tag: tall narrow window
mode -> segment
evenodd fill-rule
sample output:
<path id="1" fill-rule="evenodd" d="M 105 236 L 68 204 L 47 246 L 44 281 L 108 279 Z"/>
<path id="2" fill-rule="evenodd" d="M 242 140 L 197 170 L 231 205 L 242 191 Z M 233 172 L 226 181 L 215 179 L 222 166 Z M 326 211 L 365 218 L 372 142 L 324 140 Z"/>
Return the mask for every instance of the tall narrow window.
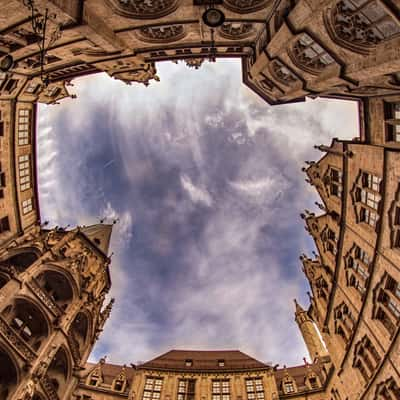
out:
<path id="1" fill-rule="evenodd" d="M 180 379 L 178 385 L 178 394 L 177 399 L 180 400 L 194 400 L 195 396 L 195 380 L 193 379 Z"/>
<path id="2" fill-rule="evenodd" d="M 400 143 L 400 102 L 395 103 L 384 103 L 385 124 L 386 126 L 386 140 L 398 143 Z"/>
<path id="3" fill-rule="evenodd" d="M 7 216 L 5 217 L 0 218 L 0 233 L 11 230 L 10 229 L 9 220 Z"/>
<path id="4" fill-rule="evenodd" d="M 30 213 L 33 209 L 33 203 L 32 198 L 30 198 L 28 199 L 23 201 L 22 204 L 22 211 L 24 215 Z"/>
<path id="5" fill-rule="evenodd" d="M 254 378 L 250 378 L 246 379 L 246 387 L 247 399 L 250 400 L 264 400 L 265 396 L 264 393 L 264 389 L 262 379 L 261 377 L 258 377 Z"/>
<path id="6" fill-rule="evenodd" d="M 370 274 L 371 258 L 364 249 L 359 246 L 354 244 L 350 252 L 346 258 L 346 271 L 347 285 L 355 287 L 362 297 L 365 294 L 367 281 Z"/>
<path id="7" fill-rule="evenodd" d="M 147 377 L 146 379 L 145 386 L 143 394 L 143 400 L 159 400 L 161 396 L 161 392 L 163 383 L 163 378 Z"/>
<path id="8" fill-rule="evenodd" d="M 219 379 L 217 380 L 213 380 L 212 383 L 212 400 L 230 400 L 230 383 L 228 379 Z"/>
<path id="9" fill-rule="evenodd" d="M 3 136 L 4 134 L 4 123 L 2 119 L 2 115 L 0 110 L 0 136 Z"/>
<path id="10" fill-rule="evenodd" d="M 18 144 L 21 145 L 25 145 L 29 144 L 30 124 L 30 110 L 26 109 L 19 109 L 18 114 Z"/>
<path id="11" fill-rule="evenodd" d="M 31 186 L 31 180 L 30 163 L 30 159 L 29 155 L 23 155 L 19 157 L 18 161 L 19 165 L 19 176 L 20 190 L 23 191 L 29 189 Z"/>

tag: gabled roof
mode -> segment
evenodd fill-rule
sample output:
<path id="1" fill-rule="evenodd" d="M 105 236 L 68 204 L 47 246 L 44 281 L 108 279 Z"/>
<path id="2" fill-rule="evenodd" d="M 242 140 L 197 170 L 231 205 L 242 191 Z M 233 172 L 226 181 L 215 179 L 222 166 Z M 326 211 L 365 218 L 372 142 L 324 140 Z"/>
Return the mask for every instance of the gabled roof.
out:
<path id="1" fill-rule="evenodd" d="M 94 225 L 87 226 L 80 228 L 80 232 L 84 234 L 89 241 L 94 245 L 103 253 L 107 255 L 108 253 L 112 230 L 113 225 L 107 224 L 96 224 Z"/>
<path id="2" fill-rule="evenodd" d="M 260 369 L 267 369 L 271 367 L 237 350 L 197 351 L 199 350 L 172 350 L 152 360 L 138 366 L 139 369 L 179 370 L 193 371 L 202 370 L 222 371 L 235 370 Z"/>
<path id="3" fill-rule="evenodd" d="M 100 364 L 87 363 L 85 367 L 89 374 L 93 372 L 100 365 L 102 376 L 103 382 L 104 384 L 111 385 L 113 382 L 119 375 L 125 366 L 112 364 L 108 363 Z M 128 383 L 131 384 L 134 375 L 135 369 L 131 367 L 125 367 L 125 371 Z"/>

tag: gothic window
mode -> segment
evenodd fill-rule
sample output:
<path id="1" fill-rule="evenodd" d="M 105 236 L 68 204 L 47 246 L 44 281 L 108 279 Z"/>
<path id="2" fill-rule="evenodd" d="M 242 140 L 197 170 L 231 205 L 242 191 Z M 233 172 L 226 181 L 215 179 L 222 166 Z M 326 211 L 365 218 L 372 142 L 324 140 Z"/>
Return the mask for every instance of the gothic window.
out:
<path id="1" fill-rule="evenodd" d="M 254 378 L 249 378 L 245 380 L 247 397 L 248 400 L 264 400 L 265 396 L 264 393 L 264 389 L 262 379 L 261 377 L 256 377 Z"/>
<path id="2" fill-rule="evenodd" d="M 81 355 L 85 349 L 89 334 L 89 322 L 88 318 L 85 313 L 79 312 L 72 323 L 70 328 L 68 332 L 68 340 L 76 355 L 76 358 L 80 358 Z"/>
<path id="3" fill-rule="evenodd" d="M 354 244 L 351 249 L 349 253 L 346 257 L 346 275 L 347 285 L 355 288 L 359 293 L 362 298 L 366 291 L 366 285 L 369 278 L 371 265 L 371 258 L 364 249 L 355 244 Z"/>
<path id="4" fill-rule="evenodd" d="M 5 172 L 2 172 L 1 163 L 0 164 L 0 198 L 3 198 L 4 196 L 4 192 L 3 190 L 6 186 L 6 179 Z"/>
<path id="5" fill-rule="evenodd" d="M 255 31 L 252 23 L 227 22 L 226 22 L 220 27 L 219 31 L 220 35 L 228 39 L 234 40 L 238 40 L 246 38 L 252 35 Z"/>
<path id="6" fill-rule="evenodd" d="M 303 69 L 308 72 L 313 73 L 318 73 L 324 69 L 328 66 L 334 63 L 334 59 L 330 56 L 328 52 L 311 38 L 307 33 L 302 33 L 299 38 L 294 44 L 292 50 L 290 54 L 293 61 L 298 67 Z"/>
<path id="7" fill-rule="evenodd" d="M 147 377 L 143 394 L 143 400 L 158 400 L 161 398 L 161 394 L 163 382 L 163 378 Z"/>
<path id="8" fill-rule="evenodd" d="M 91 386 L 99 386 L 103 380 L 102 378 L 102 374 L 101 367 L 98 367 L 94 369 L 88 377 L 87 380 L 87 384 Z"/>
<path id="9" fill-rule="evenodd" d="M 329 167 L 324 177 L 324 183 L 328 193 L 328 197 L 330 195 L 335 196 L 341 198 L 343 188 L 342 177 L 342 171 L 339 169 L 333 167 Z"/>
<path id="10" fill-rule="evenodd" d="M 393 377 L 390 377 L 390 378 L 383 382 L 377 385 L 377 389 L 376 390 L 374 399 L 377 400 L 396 400 L 400 399 L 400 388 L 398 384 L 396 382 Z"/>
<path id="11" fill-rule="evenodd" d="M 25 145 L 29 144 L 30 124 L 30 110 L 26 109 L 19 109 L 18 112 L 18 145 Z"/>
<path id="12" fill-rule="evenodd" d="M 161 25 L 163 26 L 143 27 L 137 31 L 137 35 L 140 40 L 147 42 L 172 42 L 177 41 L 183 38 L 186 34 L 185 30 L 183 25 Z"/>
<path id="13" fill-rule="evenodd" d="M 179 1 L 177 0 L 140 0 L 142 1 L 134 0 L 108 0 L 108 2 L 113 9 L 116 13 L 125 17 L 141 19 L 152 19 L 159 18 L 168 14 L 174 11 L 178 7 Z"/>
<path id="14" fill-rule="evenodd" d="M 229 379 L 216 379 L 212 381 L 212 400 L 230 400 L 230 383 Z"/>
<path id="15" fill-rule="evenodd" d="M 224 7 L 237 13 L 249 13 L 257 11 L 265 7 L 268 1 L 269 0 L 224 0 Z"/>
<path id="16" fill-rule="evenodd" d="M 64 394 L 67 387 L 65 387 L 68 382 L 69 375 L 68 370 L 69 372 L 68 357 L 66 352 L 63 348 L 59 348 L 57 352 L 51 362 L 47 370 L 47 381 L 51 383 L 54 391 L 60 395 Z"/>
<path id="17" fill-rule="evenodd" d="M 196 381 L 193 379 L 180 379 L 178 385 L 178 389 L 177 400 L 194 400 L 195 396 L 195 385 Z"/>
<path id="18" fill-rule="evenodd" d="M 39 275 L 36 279 L 37 283 L 42 289 L 50 298 L 53 302 L 57 304 L 61 309 L 65 309 L 71 303 L 73 296 L 73 291 L 71 286 L 67 278 L 62 274 L 58 272 L 52 271 L 45 271 Z"/>
<path id="19" fill-rule="evenodd" d="M 337 251 L 337 245 L 338 239 L 335 232 L 330 228 L 326 226 L 321 233 L 321 239 L 323 243 L 324 250 L 332 254 L 332 255 L 336 255 Z"/>
<path id="20" fill-rule="evenodd" d="M 357 223 L 364 223 L 375 229 L 379 216 L 379 206 L 381 198 L 380 191 L 381 178 L 368 172 L 360 171 L 352 193 L 352 196 L 354 201 L 357 218 Z"/>
<path id="21" fill-rule="evenodd" d="M 385 124 L 386 130 L 386 141 L 397 142 L 395 143 L 400 143 L 400 102 L 394 103 L 385 102 L 384 105 Z"/>
<path id="22" fill-rule="evenodd" d="M 11 309 L 9 313 L 5 316 L 13 330 L 26 342 L 35 350 L 39 349 L 43 340 L 48 336 L 47 322 L 42 312 L 32 303 L 26 300 L 21 299 L 17 299 Z"/>
<path id="23" fill-rule="evenodd" d="M 321 276 L 315 280 L 315 284 L 317 295 L 318 298 L 322 298 L 323 300 L 327 301 L 328 297 L 328 285 L 325 279 Z"/>
<path id="24" fill-rule="evenodd" d="M 28 155 L 22 155 L 18 157 L 19 175 L 19 180 L 20 190 L 23 191 L 29 189 L 31 186 L 31 173 L 30 160 L 30 156 Z"/>
<path id="25" fill-rule="evenodd" d="M 355 324 L 355 318 L 351 312 L 346 304 L 343 302 L 335 308 L 334 313 L 335 333 L 342 337 L 342 338 L 347 345 L 353 332 Z"/>
<path id="26" fill-rule="evenodd" d="M 33 200 L 32 198 L 28 198 L 28 199 L 22 201 L 22 211 L 23 215 L 25 215 L 33 211 Z"/>
<path id="27" fill-rule="evenodd" d="M 375 347 L 370 340 L 365 334 L 364 337 L 356 344 L 354 354 L 353 367 L 357 368 L 365 381 L 369 381 L 370 378 L 380 362 L 381 358 Z"/>
<path id="28" fill-rule="evenodd" d="M 297 80 L 296 76 L 292 73 L 290 69 L 284 65 L 281 61 L 277 60 L 273 60 L 270 64 L 271 73 L 273 74 L 274 78 L 283 84 L 287 86 L 290 86 L 294 84 Z"/>
<path id="29" fill-rule="evenodd" d="M 2 115 L 0 110 L 0 136 L 3 136 L 4 134 L 4 121 L 2 119 Z M 1 86 L 1 81 L 0 84 Z"/>
<path id="30" fill-rule="evenodd" d="M 10 228 L 8 216 L 5 216 L 0 218 L 0 234 L 2 233 L 10 230 Z"/>
<path id="31" fill-rule="evenodd" d="M 391 11 L 390 13 L 385 4 L 379 0 L 340 0 L 332 10 L 331 15 L 327 20 L 328 31 L 334 41 L 338 42 L 342 46 L 354 51 L 365 54 L 372 48 L 383 41 L 392 38 L 400 33 L 400 29 L 399 22 Z"/>
<path id="32" fill-rule="evenodd" d="M 400 284 L 390 275 L 386 272 L 379 283 L 374 290 L 374 300 L 373 317 L 379 320 L 386 329 L 390 335 L 393 335 L 400 320 Z"/>

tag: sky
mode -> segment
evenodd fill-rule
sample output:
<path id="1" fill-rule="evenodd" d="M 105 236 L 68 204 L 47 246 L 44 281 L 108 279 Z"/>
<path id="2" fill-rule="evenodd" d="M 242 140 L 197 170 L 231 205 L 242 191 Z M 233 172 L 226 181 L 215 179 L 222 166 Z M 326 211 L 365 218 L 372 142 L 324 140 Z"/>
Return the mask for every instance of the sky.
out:
<path id="1" fill-rule="evenodd" d="M 71 90 L 79 98 L 62 100 L 60 105 L 39 106 L 38 153 L 39 197 L 42 220 L 63 227 L 98 223 L 101 218 L 120 220 L 114 227 L 110 252 L 112 284 L 110 295 L 116 299 L 112 314 L 90 358 L 94 362 L 106 354 L 108 362 L 126 364 L 147 361 L 171 349 L 239 349 L 261 361 L 291 365 L 301 364 L 308 354 L 294 320 L 294 297 L 308 307 L 307 285 L 298 256 L 304 252 L 311 254 L 313 245 L 299 216 L 304 209 L 315 210 L 316 192 L 306 182 L 302 169 L 305 160 L 317 160 L 323 154 L 312 147 L 316 144 L 329 144 L 334 137 L 352 138 L 358 135 L 357 106 L 351 102 L 322 99 L 289 105 L 271 107 L 241 83 L 240 60 L 224 60 L 205 64 L 198 70 L 189 69 L 184 63 L 162 63 L 157 66 L 161 80 L 147 87 L 137 84 L 127 85 L 102 74 L 76 79 Z"/>

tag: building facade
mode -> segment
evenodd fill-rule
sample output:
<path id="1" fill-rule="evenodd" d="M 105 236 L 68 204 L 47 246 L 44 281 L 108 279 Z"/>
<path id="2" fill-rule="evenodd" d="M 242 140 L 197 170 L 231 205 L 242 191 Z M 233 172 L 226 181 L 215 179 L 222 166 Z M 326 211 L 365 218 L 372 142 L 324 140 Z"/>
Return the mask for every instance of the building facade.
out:
<path id="1" fill-rule="evenodd" d="M 0 399 L 56 399 L 215 400 L 268 400 L 285 398 L 325 400 L 400 400 L 400 0 L 157 0 L 0 0 Z M 41 223 L 36 177 L 36 139 L 37 103 L 56 104 L 70 96 L 73 78 L 103 72 L 128 84 L 158 84 L 156 62 L 184 60 L 189 68 L 200 68 L 205 60 L 214 61 L 221 57 L 241 57 L 244 83 L 271 105 L 302 101 L 307 97 L 326 97 L 358 101 L 360 136 L 351 141 L 334 140 L 330 145 L 317 146 L 324 154 L 320 160 L 306 162 L 306 180 L 316 188 L 321 198 L 320 212 L 305 211 L 302 216 L 318 250 L 313 256 L 301 254 L 302 267 L 311 287 L 310 304 L 306 311 L 297 303 L 295 317 L 309 351 L 311 362 L 300 366 L 280 368 L 266 365 L 238 351 L 172 351 L 139 366 L 115 366 L 102 359 L 98 364 L 86 364 L 87 358 L 111 311 L 112 302 L 106 306 L 103 301 L 110 287 L 108 248 L 112 227 L 102 224 L 68 230 L 60 228 L 48 229 Z M 201 17 L 211 3 L 225 15 L 225 23 L 211 29 Z"/>

